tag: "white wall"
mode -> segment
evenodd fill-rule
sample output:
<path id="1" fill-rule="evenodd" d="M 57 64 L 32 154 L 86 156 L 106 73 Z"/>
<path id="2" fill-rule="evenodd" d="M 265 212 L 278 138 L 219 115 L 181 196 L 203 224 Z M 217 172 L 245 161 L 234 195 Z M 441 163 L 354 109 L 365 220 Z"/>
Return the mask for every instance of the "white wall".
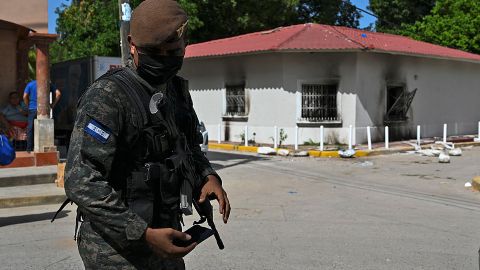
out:
<path id="1" fill-rule="evenodd" d="M 341 122 L 327 125 L 325 137 L 333 142 L 339 136 L 341 141 L 347 144 L 348 126 L 355 123 L 355 108 L 356 96 L 354 87 L 355 83 L 354 77 L 356 56 L 352 54 L 332 53 L 328 54 L 310 53 L 278 53 L 203 59 L 187 59 L 180 74 L 190 81 L 190 87 L 196 110 L 200 119 L 205 122 L 212 140 L 216 140 L 218 136 L 217 125 L 221 123 L 230 127 L 227 132 L 230 136 L 229 140 L 240 141 L 240 135 L 244 130 L 245 125 L 249 125 L 249 137 L 256 133 L 256 142 L 271 143 L 274 135 L 273 126 L 286 130 L 288 136 L 286 144 L 294 144 L 295 130 L 298 120 L 300 104 L 298 99 L 302 83 L 313 83 L 325 80 L 338 80 L 340 94 L 338 100 L 341 111 Z M 245 82 L 249 115 L 247 121 L 223 121 L 222 116 L 225 104 L 225 84 Z M 320 124 L 309 126 L 300 125 L 298 142 L 302 143 L 310 139 L 319 142 L 319 130 Z"/>
<path id="2" fill-rule="evenodd" d="M 249 138 L 255 133 L 256 142 L 272 144 L 273 126 L 285 129 L 288 135 L 287 144 L 294 144 L 294 137 L 295 126 L 299 126 L 299 144 L 310 139 L 319 142 L 319 129 L 320 123 L 306 124 L 299 122 L 302 83 L 313 83 L 328 80 L 338 80 L 339 89 L 338 102 L 341 121 L 337 123 L 322 123 L 325 127 L 325 139 L 329 142 L 348 143 L 348 132 L 350 124 L 356 128 L 353 142 L 362 143 L 366 142 L 366 127 L 371 125 L 374 140 L 383 140 L 384 132 L 383 128 L 386 105 L 386 86 L 390 83 L 404 83 L 409 91 L 419 88 L 408 115 L 410 119 L 400 127 L 391 127 L 392 132 L 398 132 L 415 137 L 416 124 L 424 125 L 422 132 L 424 136 L 441 136 L 443 122 L 449 123 L 451 134 L 475 133 L 480 116 L 479 104 L 480 98 L 480 65 L 471 63 L 375 53 L 353 52 L 297 53 L 276 53 L 194 59 L 186 59 L 181 75 L 189 80 L 192 97 L 199 119 L 204 121 L 209 131 L 211 141 L 218 138 L 217 125 L 222 123 L 222 141 L 226 132 L 230 141 L 239 141 L 245 125 L 249 125 Z M 236 120 L 222 118 L 225 108 L 225 84 L 243 83 L 246 85 L 247 105 L 249 113 L 248 119 Z"/>
<path id="3" fill-rule="evenodd" d="M 391 133 L 396 131 L 405 137 L 416 138 L 416 125 L 422 125 L 422 136 L 431 137 L 441 137 L 443 132 L 443 123 L 447 123 L 449 127 L 449 135 L 476 134 L 480 117 L 480 110 L 478 110 L 480 103 L 480 64 L 457 61 L 433 59 L 409 56 L 369 53 L 357 53 L 358 57 L 357 68 L 357 87 L 359 91 L 357 109 L 356 126 L 360 128 L 357 132 L 358 142 L 366 142 L 366 136 L 365 127 L 369 125 L 380 127 L 384 125 L 384 116 L 386 112 L 386 87 L 388 83 L 403 83 L 408 91 L 418 89 L 408 114 L 408 120 L 397 127 L 391 127 Z M 373 137 L 379 140 L 383 140 L 384 132 L 382 128 L 374 129 Z"/>

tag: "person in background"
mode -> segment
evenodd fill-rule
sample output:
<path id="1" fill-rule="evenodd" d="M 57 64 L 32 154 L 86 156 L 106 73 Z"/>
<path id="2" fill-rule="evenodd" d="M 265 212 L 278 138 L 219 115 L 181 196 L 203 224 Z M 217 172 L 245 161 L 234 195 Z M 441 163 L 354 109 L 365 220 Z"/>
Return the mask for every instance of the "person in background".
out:
<path id="1" fill-rule="evenodd" d="M 25 140 L 25 130 L 27 126 L 28 122 L 28 117 L 27 119 L 28 112 L 25 105 L 21 103 L 21 99 L 19 94 L 17 91 L 9 93 L 9 99 L 8 103 L 0 112 L 0 121 L 6 129 L 7 136 L 16 140 Z"/>
<path id="2" fill-rule="evenodd" d="M 34 145 L 34 121 L 37 116 L 37 80 L 33 80 L 28 83 L 24 91 L 23 98 L 24 102 L 28 107 L 28 116 L 27 137 L 27 152 L 33 151 Z M 50 84 L 50 91 L 55 97 L 54 102 L 49 106 L 53 109 L 60 99 L 61 97 L 61 91 L 52 84 Z"/>

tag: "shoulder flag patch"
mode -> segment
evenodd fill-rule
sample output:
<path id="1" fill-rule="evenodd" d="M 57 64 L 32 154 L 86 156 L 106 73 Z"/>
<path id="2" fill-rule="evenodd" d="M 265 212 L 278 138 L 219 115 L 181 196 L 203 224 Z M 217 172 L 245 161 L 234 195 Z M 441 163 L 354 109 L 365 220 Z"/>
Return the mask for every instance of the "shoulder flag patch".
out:
<path id="1" fill-rule="evenodd" d="M 87 123 L 87 124 L 84 129 L 85 132 L 102 143 L 105 144 L 110 136 L 111 136 L 111 132 L 108 129 L 98 122 L 92 119 Z"/>

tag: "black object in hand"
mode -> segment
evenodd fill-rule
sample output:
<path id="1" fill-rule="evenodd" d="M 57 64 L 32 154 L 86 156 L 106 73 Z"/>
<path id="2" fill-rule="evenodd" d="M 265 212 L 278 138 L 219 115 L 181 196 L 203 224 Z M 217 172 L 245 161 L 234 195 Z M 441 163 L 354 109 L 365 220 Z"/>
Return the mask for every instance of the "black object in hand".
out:
<path id="1" fill-rule="evenodd" d="M 190 234 L 191 238 L 191 239 L 187 241 L 183 241 L 176 238 L 173 242 L 174 245 L 181 247 L 186 247 L 196 242 L 198 244 L 199 244 L 210 237 L 214 234 L 213 230 L 203 227 L 199 225 L 195 225 L 190 228 L 183 233 Z"/>

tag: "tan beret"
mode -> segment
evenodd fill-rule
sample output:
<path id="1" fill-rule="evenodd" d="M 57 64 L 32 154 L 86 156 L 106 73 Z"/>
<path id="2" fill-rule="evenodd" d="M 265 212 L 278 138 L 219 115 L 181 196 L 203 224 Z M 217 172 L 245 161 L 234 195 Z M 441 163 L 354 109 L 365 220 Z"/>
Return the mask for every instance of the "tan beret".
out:
<path id="1" fill-rule="evenodd" d="M 172 38 L 179 37 L 184 33 L 188 18 L 185 12 L 175 0 L 147 0 L 143 2 L 133 11 L 131 20 L 130 33 L 133 43 L 139 47 L 154 47 L 159 45 Z"/>

